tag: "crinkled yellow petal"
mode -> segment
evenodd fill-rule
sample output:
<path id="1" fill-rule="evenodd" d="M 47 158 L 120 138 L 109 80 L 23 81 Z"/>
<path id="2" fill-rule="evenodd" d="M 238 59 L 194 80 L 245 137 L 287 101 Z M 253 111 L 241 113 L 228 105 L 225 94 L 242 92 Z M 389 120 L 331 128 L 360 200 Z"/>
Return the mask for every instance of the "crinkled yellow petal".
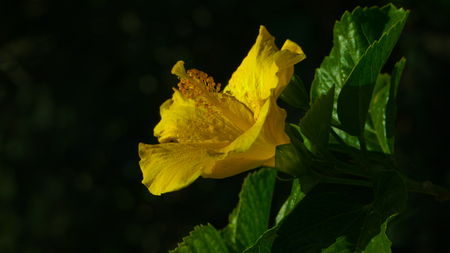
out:
<path id="1" fill-rule="evenodd" d="M 262 108 L 260 116 L 250 129 L 245 132 L 234 140 L 231 144 L 222 150 L 221 152 L 229 154 L 231 152 L 235 152 L 240 153 L 248 151 L 252 145 L 258 145 L 258 151 L 260 151 L 262 156 L 264 151 L 270 151 L 270 145 L 263 140 L 264 139 L 258 138 L 260 134 L 266 120 L 267 115 L 270 109 L 270 104 L 268 100 L 267 101 Z"/>
<path id="2" fill-rule="evenodd" d="M 274 90 L 273 95 L 276 100 L 284 89 L 289 83 L 294 72 L 294 65 L 299 62 L 306 58 L 306 56 L 301 49 L 296 43 L 289 40 L 286 40 L 283 46 L 280 51 L 276 53 L 274 57 L 275 63 L 279 70 L 276 74 L 278 78 L 278 85 Z"/>
<path id="3" fill-rule="evenodd" d="M 297 44 L 288 40 L 284 45 L 280 52 L 274 42 L 274 37 L 270 35 L 264 26 L 261 26 L 258 38 L 247 56 L 232 76 L 225 90 L 229 90 L 233 95 L 237 99 L 243 103 L 254 112 L 254 117 L 257 118 L 262 107 L 266 99 L 270 96 L 278 97 L 284 87 L 288 84 L 293 73 L 293 65 L 304 59 L 306 56 Z"/>
<path id="4" fill-rule="evenodd" d="M 279 145 L 289 143 L 289 138 L 284 131 L 284 127 L 286 115 L 285 111 L 277 106 L 273 97 L 270 97 L 265 103 L 261 109 L 259 117 L 255 123 L 251 128 L 236 139 L 229 145 L 220 150 L 220 153 L 225 153 L 229 155 L 215 162 L 209 169 L 207 168 L 202 175 L 203 177 L 216 178 L 222 178 L 232 176 L 258 167 L 262 165 L 273 165 L 273 157 L 275 156 L 276 146 Z"/>
<path id="5" fill-rule="evenodd" d="M 243 130 L 234 124 L 233 120 L 221 114 L 211 113 L 212 120 L 206 114 L 206 109 L 200 107 L 196 107 L 195 103 L 192 99 L 188 99 L 183 96 L 179 90 L 174 89 L 174 93 L 172 98 L 164 103 L 160 108 L 161 120 L 154 130 L 154 134 L 158 139 L 160 143 L 164 143 L 172 141 L 183 143 L 212 142 L 228 141 L 230 142 L 234 140 L 243 133 Z M 228 108 L 233 111 L 235 116 L 245 121 L 248 125 L 252 125 L 254 121 L 252 113 L 242 104 L 236 101 L 229 101 Z"/>
<path id="6" fill-rule="evenodd" d="M 291 142 L 284 130 L 285 126 L 285 121 L 287 114 L 285 110 L 281 108 L 276 104 L 276 100 L 273 96 L 268 99 L 268 103 L 270 103 L 270 109 L 266 118 L 265 123 L 260 134 L 260 138 L 264 139 L 267 142 L 276 147 L 276 146 L 286 144 Z"/>
<path id="7" fill-rule="evenodd" d="M 142 143 L 139 144 L 139 155 L 141 159 L 139 163 L 143 174 L 143 183 L 153 195 L 160 195 L 163 193 L 175 191 L 183 188 L 187 186 L 197 179 L 201 175 L 203 170 L 211 167 L 214 162 L 220 159 L 223 155 L 215 151 L 229 144 L 226 142 L 224 143 L 167 143 L 155 145 L 150 145 Z"/>

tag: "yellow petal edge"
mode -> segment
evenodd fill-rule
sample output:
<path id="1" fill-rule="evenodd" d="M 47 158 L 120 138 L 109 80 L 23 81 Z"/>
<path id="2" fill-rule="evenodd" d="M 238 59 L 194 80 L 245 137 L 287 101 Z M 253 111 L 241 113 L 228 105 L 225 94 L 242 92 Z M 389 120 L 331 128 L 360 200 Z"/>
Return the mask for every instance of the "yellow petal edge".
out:
<path id="1" fill-rule="evenodd" d="M 304 59 L 305 55 L 299 46 L 288 39 L 280 50 L 275 46 L 274 39 L 262 25 L 256 42 L 246 57 L 233 75 L 223 92 L 219 92 L 220 85 L 203 83 L 195 76 L 186 71 L 182 61 L 177 62 L 171 72 L 180 78 L 180 83 L 199 85 L 205 84 L 202 91 L 189 96 L 184 88 L 175 89 L 172 99 L 167 100 L 160 108 L 161 120 L 154 130 L 154 134 L 160 143 L 155 145 L 139 143 L 140 166 L 143 174 L 143 183 L 153 195 L 180 190 L 193 182 L 200 176 L 207 178 L 225 178 L 262 166 L 274 166 L 274 158 L 277 145 L 289 143 L 289 139 L 284 130 L 286 111 L 276 105 L 276 100 L 289 82 L 294 70 L 293 65 Z M 209 99 L 209 104 L 199 97 Z"/>

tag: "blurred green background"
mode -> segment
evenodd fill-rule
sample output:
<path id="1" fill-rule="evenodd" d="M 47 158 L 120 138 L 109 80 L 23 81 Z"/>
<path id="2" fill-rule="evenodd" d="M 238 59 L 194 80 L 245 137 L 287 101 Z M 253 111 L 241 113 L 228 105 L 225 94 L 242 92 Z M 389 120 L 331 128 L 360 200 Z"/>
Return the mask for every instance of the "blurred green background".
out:
<path id="1" fill-rule="evenodd" d="M 357 6 L 386 5 L 389 1 L 351 1 L 329 0 L 307 1 L 250 1 L 224 0 L 199 2 L 178 0 L 156 1 L 141 0 L 119 1 L 94 0 L 86 1 L 25 0 L 0 2 L 0 252 L 164 252 L 175 247 L 196 225 L 210 223 L 220 230 L 227 224 L 228 215 L 237 203 L 244 174 L 221 180 L 200 179 L 186 189 L 158 197 L 151 195 L 141 183 L 142 177 L 137 149 L 139 142 L 157 144 L 152 130 L 160 119 L 159 106 L 170 97 L 178 79 L 169 72 L 176 61 L 184 60 L 187 68 L 197 68 L 214 77 L 217 82 L 226 83 L 254 43 L 260 25 L 265 25 L 280 48 L 286 38 L 298 42 L 308 58 L 297 65 L 295 71 L 309 88 L 316 69 L 332 48 L 332 31 L 335 20 L 340 19 L 345 10 L 352 10 Z M 414 1 L 392 1 L 396 6 L 410 9 L 411 13 L 402 35 L 383 72 L 390 72 L 396 61 L 405 55 L 407 62 L 398 95 L 397 142 L 396 159 L 412 178 L 420 181 L 430 180 L 439 185 L 450 187 L 449 158 L 449 124 L 444 122 L 448 115 L 449 96 L 450 30 L 450 1 Z M 448 247 L 450 230 L 450 203 L 437 203 L 431 196 L 411 194 L 407 212 L 393 221 L 389 233 L 394 243 L 393 252 L 439 252 Z M 280 208 L 291 183 L 279 182 L 274 199 L 274 208 Z M 298 123 L 298 115 L 292 112 L 287 120 Z M 319 191 L 332 186 L 318 186 Z"/>

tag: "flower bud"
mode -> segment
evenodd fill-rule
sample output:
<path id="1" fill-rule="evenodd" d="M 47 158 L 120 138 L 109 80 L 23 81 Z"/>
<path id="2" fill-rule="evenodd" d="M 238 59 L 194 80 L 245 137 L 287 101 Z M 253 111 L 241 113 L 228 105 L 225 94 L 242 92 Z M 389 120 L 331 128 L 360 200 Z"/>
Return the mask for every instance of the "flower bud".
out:
<path id="1" fill-rule="evenodd" d="M 311 162 L 311 157 L 310 153 L 306 147 L 303 143 L 303 140 L 299 132 L 299 127 L 292 124 L 285 124 L 285 132 L 290 138 L 291 143 L 277 146 L 276 148 L 275 161 L 275 168 L 280 171 L 298 177 L 308 173 Z"/>
<path id="2" fill-rule="evenodd" d="M 298 76 L 294 74 L 291 78 L 290 82 L 280 95 L 281 99 L 294 107 L 303 109 L 306 111 L 310 108 L 309 101 L 309 94 L 308 94 L 304 85 L 302 81 Z"/>

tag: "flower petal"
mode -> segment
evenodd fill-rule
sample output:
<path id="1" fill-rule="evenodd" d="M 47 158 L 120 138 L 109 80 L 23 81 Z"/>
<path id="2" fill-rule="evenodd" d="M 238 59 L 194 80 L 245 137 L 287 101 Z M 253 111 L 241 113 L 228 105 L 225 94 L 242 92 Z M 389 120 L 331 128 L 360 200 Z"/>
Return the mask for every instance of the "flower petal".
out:
<path id="1" fill-rule="evenodd" d="M 160 143 L 164 143 L 172 141 L 183 143 L 214 142 L 228 141 L 231 142 L 243 133 L 243 130 L 234 124 L 233 120 L 228 118 L 223 115 L 215 113 L 211 113 L 211 120 L 206 114 L 206 110 L 201 107 L 196 107 L 195 103 L 192 99 L 188 99 L 183 96 L 179 90 L 174 89 L 173 98 L 165 102 L 160 108 L 161 120 L 154 130 L 154 134 L 158 139 Z M 234 112 L 235 116 L 240 118 L 250 126 L 254 122 L 252 113 L 242 104 L 237 101 L 230 101 L 228 108 Z"/>
<path id="2" fill-rule="evenodd" d="M 289 143 L 289 138 L 284 131 L 284 124 L 286 116 L 286 112 L 277 106 L 273 97 L 266 101 L 261 110 L 260 116 L 253 126 L 235 140 L 228 146 L 219 151 L 229 155 L 222 160 L 215 161 L 212 167 L 204 169 L 203 177 L 214 178 L 222 178 L 231 176 L 253 169 L 262 165 L 273 165 L 273 157 L 275 156 L 276 146 L 279 145 Z"/>
<path id="3" fill-rule="evenodd" d="M 263 157 L 267 154 L 271 154 L 271 144 L 266 143 L 264 139 L 258 138 L 265 123 L 268 113 L 270 109 L 270 103 L 268 99 L 261 110 L 260 116 L 250 129 L 245 132 L 234 140 L 231 144 L 222 150 L 221 152 L 229 154 L 231 152 L 244 153 L 242 152 L 252 153 L 247 151 L 253 146 L 256 147 L 257 155 Z"/>
<path id="4" fill-rule="evenodd" d="M 139 163 L 143 174 L 143 183 L 153 195 L 160 195 L 163 193 L 175 191 L 183 188 L 187 186 L 197 179 L 201 175 L 203 170 L 211 167 L 214 162 L 222 158 L 224 155 L 214 151 L 220 149 L 229 144 L 225 142 L 223 143 L 169 143 L 154 145 L 150 145 L 142 143 L 139 144 L 139 155 L 141 159 Z"/>
<path id="5" fill-rule="evenodd" d="M 270 35 L 264 26 L 261 26 L 259 35 L 254 45 L 247 56 L 232 76 L 225 90 L 229 90 L 233 95 L 237 99 L 243 103 L 254 112 L 254 117 L 257 118 L 262 107 L 265 101 L 269 96 L 274 95 L 276 99 L 287 84 L 288 84 L 293 73 L 293 65 L 306 57 L 300 47 L 292 41 L 287 40 L 280 52 L 274 42 L 274 37 Z"/>
<path id="6" fill-rule="evenodd" d="M 279 107 L 276 103 L 276 99 L 274 97 L 270 97 L 268 103 L 270 103 L 270 108 L 267 115 L 263 128 L 259 137 L 262 138 L 267 142 L 276 147 L 276 146 L 285 144 L 290 143 L 290 140 L 284 129 L 285 127 L 285 121 L 287 114 L 285 110 Z"/>
<path id="7" fill-rule="evenodd" d="M 284 89 L 289 83 L 293 74 L 294 70 L 294 65 L 299 62 L 306 58 L 306 56 L 301 49 L 296 43 L 289 40 L 286 40 L 283 46 L 280 51 L 276 53 L 274 57 L 275 63 L 279 70 L 276 74 L 278 78 L 278 84 L 274 91 L 274 96 L 276 100 Z"/>
<path id="8" fill-rule="evenodd" d="M 208 172 L 201 175 L 206 178 L 211 178 L 220 179 L 236 175 L 252 169 L 254 169 L 262 165 L 271 158 L 265 160 L 255 159 L 257 160 L 239 157 L 230 156 L 225 159 L 215 162 L 211 170 L 214 173 Z M 233 154 L 238 154 L 237 152 Z"/>

